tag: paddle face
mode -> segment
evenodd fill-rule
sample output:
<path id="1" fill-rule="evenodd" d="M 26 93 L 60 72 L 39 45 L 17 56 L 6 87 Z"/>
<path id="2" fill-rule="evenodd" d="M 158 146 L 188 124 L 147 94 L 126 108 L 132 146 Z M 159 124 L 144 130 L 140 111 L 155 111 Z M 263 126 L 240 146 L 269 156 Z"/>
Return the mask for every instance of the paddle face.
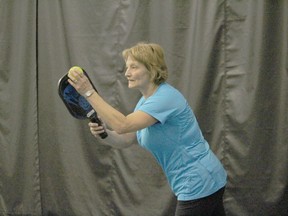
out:
<path id="1" fill-rule="evenodd" d="M 78 119 L 88 119 L 92 122 L 98 123 L 98 125 L 102 125 L 102 122 L 98 119 L 96 111 L 93 108 L 88 101 L 75 90 L 75 89 L 68 81 L 69 78 L 67 74 L 66 74 L 59 80 L 58 85 L 58 93 L 68 110 L 72 116 Z M 103 139 L 107 137 L 107 134 L 108 133 L 104 132 L 100 134 L 101 138 Z M 84 70 L 84 74 L 87 76 L 91 83 L 92 83 L 88 76 L 86 72 Z M 96 88 L 92 85 L 96 92 L 97 92 Z"/>
<path id="2" fill-rule="evenodd" d="M 86 115 L 93 109 L 92 107 L 87 100 L 76 91 L 74 87 L 69 84 L 68 79 L 69 79 L 67 74 L 59 80 L 58 88 L 58 92 L 65 105 L 72 116 L 78 119 L 83 119 L 90 118 Z"/>

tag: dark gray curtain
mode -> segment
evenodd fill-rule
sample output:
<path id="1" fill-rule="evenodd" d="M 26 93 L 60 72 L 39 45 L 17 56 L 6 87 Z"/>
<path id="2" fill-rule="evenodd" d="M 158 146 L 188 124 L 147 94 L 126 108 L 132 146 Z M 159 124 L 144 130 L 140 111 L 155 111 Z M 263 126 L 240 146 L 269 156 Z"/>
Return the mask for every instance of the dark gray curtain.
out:
<path id="1" fill-rule="evenodd" d="M 36 19 L 36 6 L 35 1 L 5 1 L 1 0 L 0 3 L 0 215 L 7 215 L 26 214 L 39 215 L 41 212 L 39 160 L 38 120 L 37 93 L 36 47 L 36 33 L 35 29 Z"/>
<path id="2" fill-rule="evenodd" d="M 288 212 L 288 119 L 287 115 L 288 99 L 288 1 L 284 0 L 165 0 L 0 0 L 0 215 L 115 216 L 165 216 L 174 215 L 176 201 L 161 170 L 152 156 L 136 144 L 126 149 L 120 150 L 101 145 L 89 132 L 87 121 L 74 119 L 68 112 L 57 94 L 57 82 L 71 66 L 78 65 L 84 68 L 105 100 L 125 114 L 131 112 L 140 96 L 137 91 L 129 90 L 123 73 L 124 63 L 120 51 L 140 41 L 157 42 L 164 48 L 169 69 L 169 82 L 183 93 L 193 108 L 205 136 L 228 172 L 228 182 L 224 199 L 225 208 L 228 216 L 286 216 Z"/>

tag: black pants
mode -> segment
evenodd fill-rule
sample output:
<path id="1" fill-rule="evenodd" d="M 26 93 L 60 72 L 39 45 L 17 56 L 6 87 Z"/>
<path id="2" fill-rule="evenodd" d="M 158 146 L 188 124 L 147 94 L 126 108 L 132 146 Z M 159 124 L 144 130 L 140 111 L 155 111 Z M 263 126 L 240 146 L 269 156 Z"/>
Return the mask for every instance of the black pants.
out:
<path id="1" fill-rule="evenodd" d="M 223 204 L 223 196 L 225 188 L 222 188 L 213 194 L 209 196 L 202 198 L 194 200 L 188 201 L 177 201 L 177 204 L 175 216 L 226 216 Z"/>

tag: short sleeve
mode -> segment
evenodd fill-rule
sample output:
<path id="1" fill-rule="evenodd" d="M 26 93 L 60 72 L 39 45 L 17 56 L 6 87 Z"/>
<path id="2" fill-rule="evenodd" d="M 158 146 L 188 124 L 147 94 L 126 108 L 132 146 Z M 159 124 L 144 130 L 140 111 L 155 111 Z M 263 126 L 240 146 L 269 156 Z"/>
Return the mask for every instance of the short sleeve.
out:
<path id="1" fill-rule="evenodd" d="M 162 124 L 164 124 L 168 118 L 170 118 L 173 116 L 177 115 L 180 111 L 184 109 L 185 105 L 185 100 L 183 96 L 176 89 L 166 88 L 162 88 L 153 95 L 151 96 L 147 99 L 146 100 L 142 99 L 141 105 L 137 105 L 137 110 L 140 110 L 152 116 L 156 119 Z"/>

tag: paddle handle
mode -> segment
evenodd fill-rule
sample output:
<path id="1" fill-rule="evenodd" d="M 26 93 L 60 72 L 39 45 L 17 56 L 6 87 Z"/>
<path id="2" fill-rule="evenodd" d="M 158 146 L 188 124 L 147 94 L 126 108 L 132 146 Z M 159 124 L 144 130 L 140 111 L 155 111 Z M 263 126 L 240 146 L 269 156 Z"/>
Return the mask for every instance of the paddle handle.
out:
<path id="1" fill-rule="evenodd" d="M 95 115 L 93 115 L 90 119 L 91 122 L 99 124 L 98 125 L 98 126 L 102 126 L 102 123 L 100 119 Z M 108 135 L 106 131 L 105 131 L 102 133 L 98 135 L 103 139 L 105 139 Z"/>

